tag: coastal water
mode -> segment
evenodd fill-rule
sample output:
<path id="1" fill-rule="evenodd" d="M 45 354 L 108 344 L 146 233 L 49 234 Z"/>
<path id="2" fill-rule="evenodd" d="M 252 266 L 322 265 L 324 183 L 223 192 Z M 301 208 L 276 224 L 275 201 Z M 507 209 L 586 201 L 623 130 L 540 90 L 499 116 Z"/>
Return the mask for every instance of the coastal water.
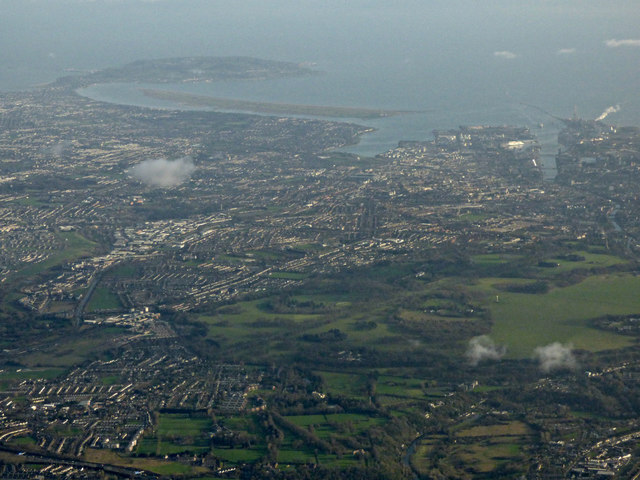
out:
<path id="1" fill-rule="evenodd" d="M 194 109 L 195 107 L 148 97 L 141 91 L 146 88 L 154 88 L 227 98 L 274 102 L 398 109 L 414 109 L 420 112 L 366 120 L 355 118 L 350 119 L 336 118 L 337 121 L 349 121 L 375 128 L 375 132 L 363 135 L 357 145 L 340 148 L 340 150 L 367 156 L 372 156 L 395 147 L 400 140 L 424 140 L 432 138 L 432 130 L 437 129 L 456 128 L 461 125 L 489 124 L 494 125 L 508 124 L 529 126 L 543 145 L 543 155 L 547 153 L 546 160 L 547 176 L 554 176 L 553 156 L 556 152 L 556 138 L 562 123 L 536 109 L 510 100 L 496 101 L 496 105 L 479 105 L 474 109 L 467 105 L 432 105 L 424 103 L 397 103 L 367 102 L 363 94 L 343 96 L 331 92 L 323 93 L 320 87 L 337 81 L 327 74 L 316 77 L 307 77 L 269 80 L 265 81 L 242 81 L 207 83 L 165 84 L 160 85 L 142 84 L 98 84 L 79 90 L 81 94 L 99 101 L 154 108 L 175 109 Z M 352 103 L 360 98 L 362 103 Z M 210 108 L 200 107 L 204 111 Z"/>
<path id="2" fill-rule="evenodd" d="M 271 1 L 165 0 L 72 0 L 19 2 L 0 0 L 0 90 L 16 90 L 47 82 L 65 74 L 123 64 L 141 58 L 205 55 L 239 55 L 308 63 L 322 75 L 264 81 L 224 82 L 201 84 L 163 85 L 162 89 L 174 89 L 212 96 L 271 102 L 418 110 L 422 113 L 355 122 L 376 128 L 377 132 L 364 136 L 359 144 L 346 150 L 365 155 L 383 152 L 403 139 L 428 140 L 433 129 L 475 124 L 513 124 L 530 126 L 543 142 L 547 154 L 554 153 L 557 121 L 528 104 L 565 118 L 572 115 L 575 107 L 580 117 L 595 118 L 609 106 L 620 105 L 620 109 L 606 120 L 619 125 L 640 124 L 640 42 L 636 42 L 640 20 L 640 4 L 635 0 L 566 0 L 561 2 L 533 0 L 514 2 L 510 0 L 406 0 L 398 3 L 379 0 L 275 0 Z M 82 92 L 96 99 L 161 108 L 177 108 L 171 104 L 144 97 L 135 85 L 100 85 Z"/>

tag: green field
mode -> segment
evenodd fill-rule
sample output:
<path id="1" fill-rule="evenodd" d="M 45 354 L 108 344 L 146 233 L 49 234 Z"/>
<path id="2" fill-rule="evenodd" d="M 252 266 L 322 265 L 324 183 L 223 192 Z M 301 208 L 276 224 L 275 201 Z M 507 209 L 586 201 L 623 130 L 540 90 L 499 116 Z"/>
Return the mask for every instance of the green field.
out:
<path id="1" fill-rule="evenodd" d="M 82 459 L 93 462 L 99 463 L 103 463 L 147 470 L 163 475 L 178 475 L 195 474 L 202 470 L 202 467 L 193 467 L 179 463 L 150 458 L 129 457 L 110 450 L 87 448 Z"/>
<path id="2" fill-rule="evenodd" d="M 122 308 L 122 306 L 117 296 L 112 293 L 108 288 L 102 287 L 97 287 L 93 293 L 87 307 L 88 312 L 93 312 L 103 310 L 116 310 Z"/>
<path id="3" fill-rule="evenodd" d="M 136 273 L 136 269 L 134 265 L 124 264 L 119 265 L 109 272 L 109 275 L 117 277 L 133 277 Z"/>
<path id="4" fill-rule="evenodd" d="M 313 427 L 316 436 L 323 439 L 328 439 L 330 435 L 338 433 L 350 435 L 360 434 L 373 426 L 382 425 L 386 421 L 382 418 L 376 418 L 358 414 L 327 414 L 323 415 L 306 415 L 286 416 L 286 420 L 296 425 L 307 428 Z"/>
<path id="5" fill-rule="evenodd" d="M 215 315 L 201 315 L 198 319 L 208 326 L 209 336 L 221 346 L 238 355 L 238 358 L 251 358 L 253 362 L 261 355 L 265 358 L 271 358 L 275 355 L 286 355 L 294 345 L 289 346 L 284 344 L 290 342 L 305 331 L 326 323 L 325 313 L 285 313 L 273 312 L 263 307 L 268 298 L 259 300 L 245 301 L 232 305 L 219 308 Z"/>
<path id="6" fill-rule="evenodd" d="M 215 315 L 202 315 L 198 318 L 208 325 L 209 335 L 222 348 L 231 349 L 238 359 L 251 357 L 253 361 L 267 361 L 299 354 L 308 346 L 333 352 L 369 349 L 396 354 L 420 350 L 424 346 L 445 351 L 457 348 L 471 336 L 486 332 L 490 326 L 493 340 L 507 346 L 511 358 L 528 358 L 536 347 L 554 342 L 571 343 L 575 348 L 595 351 L 625 347 L 631 344 L 631 338 L 593 328 L 591 320 L 601 315 L 640 313 L 640 280 L 624 273 L 604 273 L 627 261 L 616 256 L 583 248 L 564 257 L 553 253 L 541 263 L 525 261 L 525 257 L 517 254 L 488 254 L 472 256 L 471 262 L 480 278 L 473 281 L 447 274 L 432 282 L 413 281 L 410 288 L 397 288 L 396 283 L 415 278 L 416 264 L 388 262 L 365 269 L 357 275 L 371 284 L 371 288 L 365 288 L 353 277 L 337 280 L 309 280 L 323 293 L 313 294 L 309 287 L 303 287 L 291 296 L 299 303 L 306 302 L 319 307 L 294 314 L 295 306 L 290 310 L 271 310 L 264 308 L 265 303 L 276 297 L 241 302 L 219 308 Z M 384 404 L 398 404 L 398 399 L 419 398 L 420 389 L 408 394 L 400 394 L 389 385 L 379 384 L 378 396 Z M 328 389 L 360 397 L 363 393 L 354 384 L 342 385 L 328 373 L 325 377 Z M 546 293 L 514 293 L 528 285 Z M 289 272 L 273 272 L 274 276 L 294 279 L 300 275 Z M 349 292 L 347 296 L 328 293 L 334 292 Z M 332 338 L 332 332 L 339 331 L 339 336 Z"/>
<path id="7" fill-rule="evenodd" d="M 316 456 L 313 452 L 305 450 L 297 450 L 289 446 L 291 445 L 284 443 L 278 454 L 278 462 L 282 464 L 316 464 Z M 337 455 L 325 454 L 317 454 L 318 463 L 322 465 L 334 467 L 342 467 L 353 466 L 355 463 L 355 459 L 349 455 L 347 455 L 339 459 Z"/>
<path id="8" fill-rule="evenodd" d="M 109 375 L 111 376 L 106 376 L 101 379 L 101 383 L 104 385 L 114 385 L 119 383 L 121 378 L 117 375 Z"/>
<path id="9" fill-rule="evenodd" d="M 26 447 L 31 447 L 36 445 L 36 441 L 30 436 L 19 436 L 11 439 L 11 443 L 14 445 Z"/>
<path id="10" fill-rule="evenodd" d="M 52 379 L 61 375 L 65 370 L 61 368 L 24 368 L 20 369 L 13 369 L 0 371 L 0 381 L 13 380 L 36 379 Z"/>
<path id="11" fill-rule="evenodd" d="M 523 258 L 519 255 L 509 254 L 499 254 L 483 254 L 473 255 L 471 258 L 472 263 L 475 265 L 485 266 L 502 265 L 507 264 Z"/>
<path id="12" fill-rule="evenodd" d="M 209 433 L 213 424 L 212 420 L 208 417 L 195 417 L 184 414 L 171 414 L 159 413 L 157 420 L 157 425 L 152 435 L 146 436 L 141 440 L 136 451 L 139 454 L 161 456 L 185 452 L 197 454 L 209 451 Z"/>
<path id="13" fill-rule="evenodd" d="M 423 474 L 427 474 L 434 463 L 430 458 L 434 451 L 440 451 L 444 457 L 440 464 L 442 469 L 457 479 L 460 472 L 457 468 L 463 468 L 466 473 L 472 472 L 480 478 L 502 478 L 495 470 L 503 464 L 508 463 L 516 469 L 526 467 L 521 464 L 523 447 L 530 443 L 534 432 L 528 425 L 518 421 L 512 421 L 495 424 L 475 425 L 466 423 L 455 428 L 455 443 L 443 435 L 431 435 L 420 440 L 415 454 L 411 460 L 414 467 Z M 475 478 L 472 474 L 462 478 Z"/>
<path id="14" fill-rule="evenodd" d="M 456 446 L 452 453 L 452 459 L 458 459 L 464 463 L 468 469 L 472 469 L 475 473 L 489 473 L 508 461 L 517 463 L 520 458 L 521 445 L 512 442 L 507 438 L 498 438 L 488 441 Z"/>
<path id="15" fill-rule="evenodd" d="M 15 275 L 22 276 L 31 276 L 57 265 L 63 264 L 91 254 L 97 246 L 97 244 L 87 239 L 78 233 L 73 232 L 57 232 L 58 239 L 62 241 L 63 245 L 60 251 L 43 261 L 29 265 L 19 270 Z"/>
<path id="16" fill-rule="evenodd" d="M 425 390 L 423 387 L 424 382 L 418 379 L 390 376 L 380 376 L 377 381 L 376 390 L 377 395 L 383 395 L 406 398 L 425 398 Z"/>
<path id="17" fill-rule="evenodd" d="M 270 274 L 270 277 L 273 278 L 291 280 L 301 280 L 307 278 L 308 274 L 297 272 L 279 271 L 281 272 L 274 272 Z"/>
<path id="18" fill-rule="evenodd" d="M 256 461 L 266 455 L 266 450 L 259 448 L 246 449 L 240 448 L 214 448 L 212 451 L 215 456 L 226 463 L 238 464 Z"/>
<path id="19" fill-rule="evenodd" d="M 210 418 L 206 417 L 194 417 L 184 414 L 160 414 L 158 419 L 157 434 L 162 437 L 168 438 L 184 436 L 197 436 L 207 432 L 212 427 L 212 422 Z"/>
<path id="20" fill-rule="evenodd" d="M 589 320 L 604 315 L 622 315 L 640 313 L 640 277 L 624 274 L 609 274 L 590 277 L 577 284 L 562 288 L 554 288 L 548 293 L 534 295 L 499 291 L 490 286 L 502 279 L 482 279 L 478 286 L 490 295 L 489 307 L 493 318 L 493 325 L 491 335 L 494 340 L 507 346 L 509 357 L 525 357 L 530 356 L 534 348 L 554 342 L 572 343 L 575 348 L 597 351 L 624 347 L 633 343 L 631 338 L 599 330 L 590 326 Z M 496 295 L 500 297 L 495 301 Z"/>
<path id="21" fill-rule="evenodd" d="M 321 372 L 315 372 L 322 377 L 325 385 L 325 391 L 334 395 L 342 395 L 354 398 L 365 398 L 366 390 L 366 380 L 363 375 L 355 374 L 323 371 Z"/>
<path id="22" fill-rule="evenodd" d="M 188 452 L 196 454 L 207 452 L 210 448 L 208 443 L 184 445 L 175 443 L 168 441 L 158 440 L 158 437 L 145 437 L 140 442 L 136 451 L 136 453 L 143 455 L 161 456 Z"/>
<path id="23" fill-rule="evenodd" d="M 121 329 L 115 328 L 113 329 L 92 329 L 79 334 L 69 335 L 50 342 L 44 342 L 40 349 L 35 349 L 21 358 L 21 363 L 30 367 L 59 367 L 63 368 L 72 366 L 83 362 L 90 358 L 94 358 L 102 352 L 110 348 L 111 344 L 110 340 L 124 333 Z"/>
<path id="24" fill-rule="evenodd" d="M 545 260 L 558 265 L 551 268 L 538 267 L 537 272 L 543 276 L 552 276 L 556 274 L 578 269 L 588 269 L 605 268 L 626 263 L 626 260 L 616 256 L 602 253 L 597 253 L 581 250 L 572 253 L 584 258 L 584 260 L 575 261 L 571 261 L 557 257 L 552 257 Z"/>

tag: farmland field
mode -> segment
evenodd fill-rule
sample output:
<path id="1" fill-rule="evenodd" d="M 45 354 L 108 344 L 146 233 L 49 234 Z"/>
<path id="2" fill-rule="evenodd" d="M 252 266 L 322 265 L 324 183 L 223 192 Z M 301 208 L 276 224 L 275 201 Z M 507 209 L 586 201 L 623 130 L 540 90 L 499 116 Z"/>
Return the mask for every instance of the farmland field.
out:
<path id="1" fill-rule="evenodd" d="M 631 340 L 627 337 L 595 329 L 589 325 L 589 320 L 606 314 L 619 315 L 640 313 L 640 277 L 623 274 L 609 274 L 592 276 L 577 284 L 562 288 L 555 288 L 545 294 L 536 295 L 498 291 L 493 288 L 490 279 L 483 279 L 482 288 L 490 295 L 491 301 L 489 305 L 493 318 L 492 338 L 508 347 L 508 356 L 517 357 L 529 356 L 535 347 L 555 342 L 571 343 L 577 348 L 595 351 L 625 347 L 631 344 Z M 498 301 L 493 300 L 499 295 Z"/>

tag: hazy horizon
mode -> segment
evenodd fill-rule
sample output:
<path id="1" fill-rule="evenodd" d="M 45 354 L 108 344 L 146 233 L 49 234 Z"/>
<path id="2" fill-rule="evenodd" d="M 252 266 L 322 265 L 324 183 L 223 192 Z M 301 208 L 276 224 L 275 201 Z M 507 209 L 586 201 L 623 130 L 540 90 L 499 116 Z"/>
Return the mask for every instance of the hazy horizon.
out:
<path id="1" fill-rule="evenodd" d="M 259 100 L 337 104 L 386 108 L 407 108 L 478 112 L 494 110 L 507 103 L 531 103 L 560 115 L 569 115 L 575 105 L 583 116 L 593 119 L 610 106 L 620 105 L 620 110 L 610 117 L 611 122 L 640 123 L 640 35 L 637 30 L 640 8 L 637 2 L 555 1 L 512 2 L 505 0 L 478 3 L 471 1 L 408 1 L 393 6 L 381 1 L 354 1 L 329 0 L 324 2 L 281 0 L 266 3 L 253 0 L 233 2 L 202 0 L 181 1 L 173 0 L 35 0 L 20 2 L 0 0 L 0 60 L 0 90 L 16 90 L 51 81 L 74 70 L 85 70 L 125 64 L 136 59 L 202 55 L 219 56 L 238 55 L 315 64 L 318 69 L 327 73 L 326 79 L 294 88 L 264 87 L 263 97 L 257 87 L 229 91 Z"/>

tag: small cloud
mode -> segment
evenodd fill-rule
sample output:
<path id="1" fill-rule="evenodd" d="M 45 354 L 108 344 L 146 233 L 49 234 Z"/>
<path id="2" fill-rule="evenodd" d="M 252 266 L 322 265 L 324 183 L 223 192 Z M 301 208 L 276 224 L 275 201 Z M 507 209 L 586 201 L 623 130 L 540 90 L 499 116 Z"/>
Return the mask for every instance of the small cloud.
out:
<path id="1" fill-rule="evenodd" d="M 576 48 L 563 48 L 558 50 L 557 50 L 556 54 L 559 55 L 570 55 L 576 53 Z"/>
<path id="2" fill-rule="evenodd" d="M 510 60 L 518 57 L 518 55 L 512 52 L 508 51 L 496 51 L 492 54 L 496 57 Z"/>
<path id="3" fill-rule="evenodd" d="M 482 335 L 471 339 L 465 354 L 471 365 L 476 366 L 481 362 L 487 360 L 500 360 L 506 352 L 506 348 L 503 346 L 497 346 L 491 338 L 485 335 Z"/>
<path id="4" fill-rule="evenodd" d="M 181 184 L 190 178 L 196 167 L 190 157 L 184 157 L 176 160 L 158 159 L 151 159 L 143 161 L 130 169 L 129 171 L 133 177 L 146 184 L 155 187 L 170 188 Z"/>
<path id="5" fill-rule="evenodd" d="M 563 345 L 558 342 L 557 342 L 541 347 L 537 347 L 534 351 L 534 356 L 539 362 L 541 370 L 546 373 L 554 370 L 569 369 L 575 369 L 577 366 L 577 362 L 572 352 L 572 345 Z"/>
<path id="6" fill-rule="evenodd" d="M 604 42 L 606 46 L 610 48 L 627 47 L 640 47 L 640 39 L 624 39 L 620 40 L 614 39 L 609 39 Z"/>
<path id="7" fill-rule="evenodd" d="M 67 141 L 61 141 L 51 147 L 50 149 L 50 153 L 56 158 L 61 158 L 67 149 L 71 146 L 71 142 Z"/>

